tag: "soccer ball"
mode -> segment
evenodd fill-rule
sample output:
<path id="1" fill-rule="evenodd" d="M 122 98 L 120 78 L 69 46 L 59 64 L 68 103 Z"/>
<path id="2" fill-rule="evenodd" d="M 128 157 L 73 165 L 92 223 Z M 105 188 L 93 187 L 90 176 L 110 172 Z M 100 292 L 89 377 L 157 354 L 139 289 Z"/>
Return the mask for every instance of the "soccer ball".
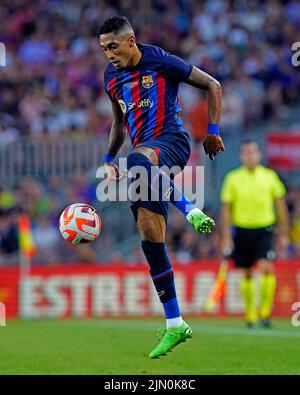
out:
<path id="1" fill-rule="evenodd" d="M 89 243 L 97 239 L 101 231 L 101 220 L 100 216 L 96 210 L 92 206 L 82 203 L 76 203 L 67 207 L 62 213 L 59 220 L 59 229 L 61 234 L 63 238 L 73 244 L 77 245 L 81 243 Z"/>

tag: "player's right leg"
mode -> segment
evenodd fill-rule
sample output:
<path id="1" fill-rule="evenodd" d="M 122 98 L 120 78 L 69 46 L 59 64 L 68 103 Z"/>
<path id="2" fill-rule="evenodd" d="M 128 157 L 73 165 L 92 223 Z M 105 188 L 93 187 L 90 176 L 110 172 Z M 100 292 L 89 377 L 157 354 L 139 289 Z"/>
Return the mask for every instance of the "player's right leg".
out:
<path id="1" fill-rule="evenodd" d="M 166 329 L 160 331 L 160 342 L 149 354 L 150 358 L 154 359 L 165 355 L 169 352 L 176 346 L 191 337 L 192 331 L 190 327 L 182 318 L 176 294 L 173 270 L 167 252 L 165 242 L 166 222 L 164 216 L 143 207 L 139 207 L 137 217 L 137 225 L 142 241 L 142 249 L 150 267 L 150 272 L 153 283 L 156 289 L 164 310 L 166 318 Z"/>

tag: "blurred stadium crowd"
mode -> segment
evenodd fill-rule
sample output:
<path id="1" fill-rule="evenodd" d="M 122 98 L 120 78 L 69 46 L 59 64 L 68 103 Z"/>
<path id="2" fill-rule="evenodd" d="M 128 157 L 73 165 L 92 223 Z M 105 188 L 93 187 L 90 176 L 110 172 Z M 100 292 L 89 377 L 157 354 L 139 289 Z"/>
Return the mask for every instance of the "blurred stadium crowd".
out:
<path id="1" fill-rule="evenodd" d="M 36 139 L 44 141 L 70 139 L 84 140 L 87 134 L 103 140 L 103 150 L 105 149 L 111 118 L 111 106 L 103 87 L 103 74 L 106 62 L 98 43 L 98 30 L 104 19 L 117 14 L 125 14 L 134 26 L 139 42 L 151 43 L 177 54 L 212 75 L 222 83 L 223 93 L 222 129 L 225 140 L 237 140 L 249 130 L 264 121 L 278 124 L 289 117 L 290 108 L 299 101 L 300 82 L 299 71 L 291 65 L 291 47 L 300 31 L 300 4 L 296 1 L 267 0 L 263 2 L 252 0 L 227 1 L 221 0 L 125 0 L 105 1 L 3 0 L 0 9 L 0 42 L 5 42 L 7 66 L 0 69 L 0 149 L 4 149 L 22 139 Z M 25 177 L 20 183 L 3 186 L 0 192 L 0 265 L 16 263 L 18 250 L 16 220 L 20 206 L 31 214 L 38 251 L 35 262 L 45 263 L 101 260 L 101 248 L 112 246 L 110 260 L 116 261 L 125 259 L 117 251 L 117 241 L 113 235 L 107 235 L 94 245 L 75 249 L 65 243 L 58 234 L 57 223 L 60 212 L 68 204 L 83 201 L 97 205 L 94 184 L 85 174 L 75 174 L 67 181 L 62 174 L 41 180 Z M 219 234 L 215 231 L 212 236 L 199 238 L 188 228 L 179 214 L 171 209 L 169 243 L 172 257 L 182 263 L 199 258 L 215 258 L 218 253 Z M 186 128 L 192 135 L 195 149 L 206 133 L 207 117 L 207 103 L 204 94 L 184 84 L 180 91 Z M 289 190 L 288 200 L 291 217 L 291 244 L 288 252 L 278 251 L 279 256 L 300 256 L 300 190 Z M 144 260 L 138 246 L 127 257 L 128 262 Z"/>

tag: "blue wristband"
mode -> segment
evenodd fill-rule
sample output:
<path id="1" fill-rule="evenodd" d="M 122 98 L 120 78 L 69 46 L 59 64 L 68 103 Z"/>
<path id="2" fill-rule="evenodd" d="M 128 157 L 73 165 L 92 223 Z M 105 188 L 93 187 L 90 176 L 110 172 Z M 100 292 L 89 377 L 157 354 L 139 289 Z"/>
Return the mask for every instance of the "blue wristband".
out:
<path id="1" fill-rule="evenodd" d="M 208 124 L 208 134 L 218 135 L 219 133 L 219 126 L 216 124 Z"/>
<path id="2" fill-rule="evenodd" d="M 103 158 L 102 161 L 102 163 L 106 163 L 111 162 L 113 161 L 114 157 L 112 154 L 108 153 L 106 153 Z"/>

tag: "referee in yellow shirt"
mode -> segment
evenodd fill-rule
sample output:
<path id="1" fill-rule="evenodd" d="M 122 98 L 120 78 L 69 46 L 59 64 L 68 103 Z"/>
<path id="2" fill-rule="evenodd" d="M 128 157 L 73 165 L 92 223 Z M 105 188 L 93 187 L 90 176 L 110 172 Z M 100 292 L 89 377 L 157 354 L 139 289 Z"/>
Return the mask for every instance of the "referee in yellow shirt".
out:
<path id="1" fill-rule="evenodd" d="M 265 328 L 271 325 L 270 319 L 276 286 L 276 278 L 273 266 L 273 261 L 275 254 L 272 250 L 272 239 L 274 226 L 277 220 L 279 229 L 278 239 L 284 249 L 288 244 L 288 217 L 285 199 L 285 188 L 275 171 L 261 165 L 261 154 L 257 143 L 253 140 L 247 140 L 242 143 L 240 155 L 243 166 L 237 168 L 227 173 L 221 191 L 221 203 L 222 232 L 221 245 L 223 251 L 230 250 L 236 266 L 242 269 L 244 274 L 240 286 L 245 309 L 245 322 L 250 327 L 255 327 L 258 319 Z M 258 310 L 256 300 L 255 284 L 253 278 L 253 266 L 257 263 L 261 274 L 260 279 L 260 305 Z"/>

